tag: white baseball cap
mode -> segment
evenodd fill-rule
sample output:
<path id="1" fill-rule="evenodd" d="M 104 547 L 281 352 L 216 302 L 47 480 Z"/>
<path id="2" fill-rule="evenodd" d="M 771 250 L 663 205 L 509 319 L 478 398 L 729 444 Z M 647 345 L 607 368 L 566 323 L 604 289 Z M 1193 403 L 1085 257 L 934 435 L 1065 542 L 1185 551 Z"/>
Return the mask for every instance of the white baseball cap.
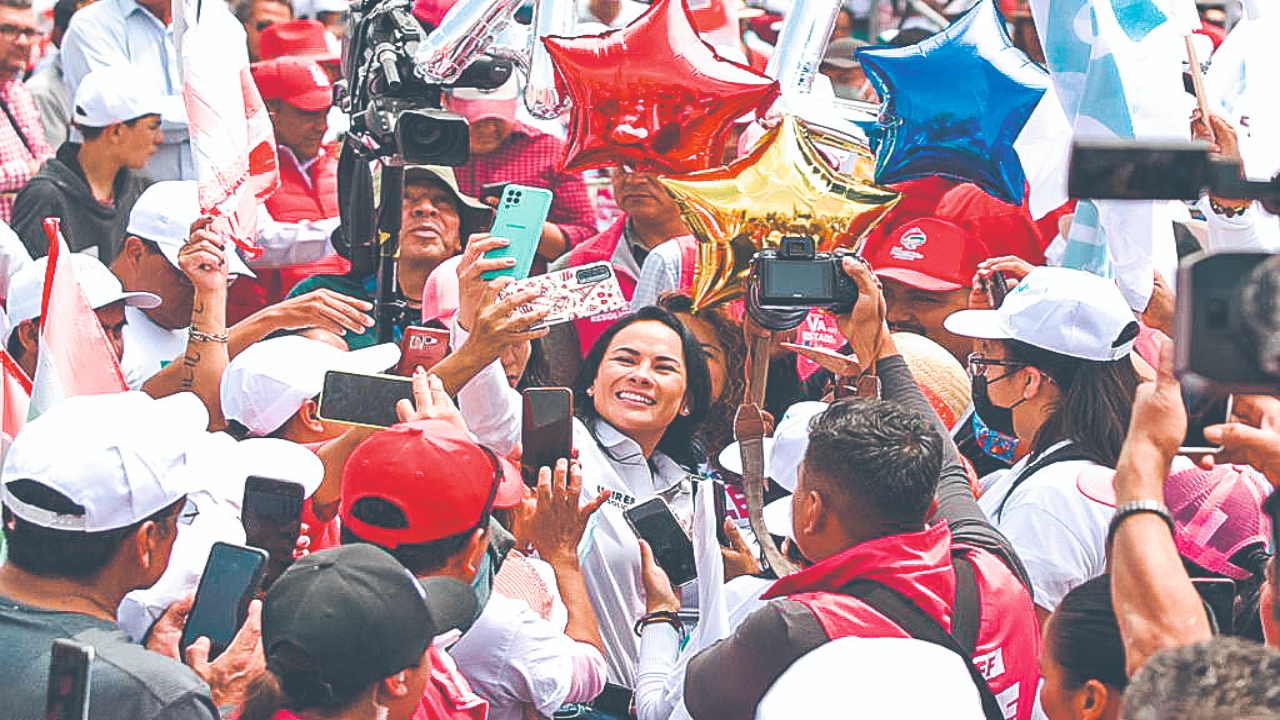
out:
<path id="1" fill-rule="evenodd" d="M 149 292 L 125 292 L 117 276 L 97 259 L 84 253 L 70 253 L 70 258 L 76 277 L 91 307 L 95 310 L 119 301 L 124 301 L 126 305 L 146 309 L 154 308 L 161 304 L 161 297 Z M 44 284 L 48 260 L 47 255 L 24 267 L 11 277 L 7 302 L 10 321 L 14 326 L 23 321 L 37 318 L 41 315 Z"/>
<path id="2" fill-rule="evenodd" d="M 223 375 L 220 391 L 220 402 L 226 419 L 240 422 L 255 436 L 266 435 L 278 429 L 309 399 L 321 393 L 325 374 L 331 370 L 366 374 L 383 372 L 397 364 L 401 356 L 398 345 L 387 343 L 346 352 L 326 343 L 300 336 L 292 335 L 257 342 L 243 351 L 229 363 Z"/>
<path id="3" fill-rule="evenodd" d="M 802 401 L 790 406 L 775 427 L 772 437 L 764 437 L 764 474 L 790 493 L 796 489 L 798 468 L 804 457 L 809 439 L 809 425 L 812 419 L 829 407 L 828 403 L 815 401 Z M 728 471 L 742 475 L 740 443 L 734 442 L 725 448 L 718 457 L 719 464 Z"/>
<path id="4" fill-rule="evenodd" d="M 148 115 L 164 115 L 169 108 L 164 98 L 151 83 L 139 82 L 136 73 L 126 66 L 100 68 L 91 72 L 82 79 L 75 93 L 72 111 L 72 123 L 83 127 L 98 128 L 109 126 L 114 123 L 130 121 Z"/>
<path id="5" fill-rule="evenodd" d="M 23 427 L 7 451 L 0 479 L 4 484 L 0 499 L 14 515 L 39 526 L 57 530 L 96 533 L 130 526 L 147 518 L 198 488 L 198 469 L 192 459 L 194 449 L 207 440 L 208 414 L 200 399 L 191 393 L 181 393 L 157 400 L 141 392 L 75 396 L 62 401 Z M 16 498 L 10 491 L 10 483 L 29 479 L 61 494 L 85 509 L 83 516 L 56 512 Z"/>
<path id="6" fill-rule="evenodd" d="M 187 243 L 191 226 L 201 215 L 198 198 L 198 183 L 192 180 L 164 181 L 153 183 L 137 199 L 130 213 L 126 233 L 156 243 L 164 255 L 174 267 L 179 267 L 178 252 Z M 256 277 L 239 256 L 234 247 L 226 247 L 229 274 Z"/>
<path id="7" fill-rule="evenodd" d="M 945 330 L 960 336 L 990 340 L 1016 340 L 1041 349 L 1088 361 L 1114 361 L 1128 356 L 1137 337 L 1138 323 L 1124 296 L 1113 281 L 1084 271 L 1058 267 L 1037 267 L 1009 292 L 999 310 L 962 310 L 949 315 L 944 322 Z"/>

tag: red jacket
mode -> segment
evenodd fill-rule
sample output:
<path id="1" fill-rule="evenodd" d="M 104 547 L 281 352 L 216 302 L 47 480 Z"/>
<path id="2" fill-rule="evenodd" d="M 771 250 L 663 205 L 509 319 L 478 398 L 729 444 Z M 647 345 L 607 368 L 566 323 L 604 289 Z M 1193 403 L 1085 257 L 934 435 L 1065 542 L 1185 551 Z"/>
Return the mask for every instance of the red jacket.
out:
<path id="1" fill-rule="evenodd" d="M 952 545 L 950 529 L 940 521 L 924 531 L 897 535 L 862 543 L 801 571 L 778 580 L 763 596 L 769 598 L 784 597 L 810 608 L 830 640 L 848 636 L 871 637 L 908 637 L 903 631 L 856 598 L 834 592 L 856 578 L 874 579 L 905 595 L 945 628 L 951 630 L 956 583 L 951 560 Z M 1003 562 L 987 551 L 957 545 L 973 567 L 980 600 L 981 618 L 974 663 L 983 673 L 1009 719 L 1026 720 L 1031 714 L 1039 679 L 1039 626 L 1030 594 Z"/>
<path id="2" fill-rule="evenodd" d="M 264 204 L 274 221 L 285 223 L 320 220 L 339 216 L 336 175 L 338 163 L 336 147 L 325 147 L 305 177 L 298 164 L 283 151 L 280 164 L 280 187 Z M 293 286 L 305 278 L 320 274 L 344 275 L 352 269 L 350 263 L 339 255 L 334 254 L 310 263 L 286 267 L 256 271 L 257 278 L 241 278 L 232 287 L 229 295 L 228 312 L 229 323 L 235 323 L 259 309 L 283 300 Z"/>
<path id="3" fill-rule="evenodd" d="M 627 216 L 622 215 L 603 231 L 574 248 L 568 255 L 568 267 L 578 267 L 600 261 L 611 261 L 619 243 L 623 241 L 623 237 Z M 594 343 L 607 328 L 619 318 L 629 314 L 629 310 L 617 311 L 574 321 L 580 346 L 581 355 L 585 357 Z M 624 297 L 630 302 L 635 290 L 636 278 L 626 269 L 613 265 Z"/>

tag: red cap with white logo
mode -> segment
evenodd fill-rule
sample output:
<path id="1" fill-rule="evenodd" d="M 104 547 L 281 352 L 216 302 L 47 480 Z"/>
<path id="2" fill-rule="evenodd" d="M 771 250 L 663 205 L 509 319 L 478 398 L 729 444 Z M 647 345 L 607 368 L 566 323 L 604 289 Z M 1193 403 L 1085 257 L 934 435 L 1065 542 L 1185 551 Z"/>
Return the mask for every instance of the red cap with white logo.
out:
<path id="1" fill-rule="evenodd" d="M 969 287 L 979 263 L 990 255 L 987 246 L 971 232 L 952 223 L 934 218 L 916 218 L 902 223 L 878 246 L 865 248 L 863 254 L 879 276 L 886 277 L 929 292 L 947 292 Z"/>
<path id="2" fill-rule="evenodd" d="M 281 100 L 299 110 L 306 112 L 327 111 L 333 105 L 333 87 L 328 76 L 318 63 L 308 58 L 286 56 L 252 64 L 251 71 L 263 100 Z"/>

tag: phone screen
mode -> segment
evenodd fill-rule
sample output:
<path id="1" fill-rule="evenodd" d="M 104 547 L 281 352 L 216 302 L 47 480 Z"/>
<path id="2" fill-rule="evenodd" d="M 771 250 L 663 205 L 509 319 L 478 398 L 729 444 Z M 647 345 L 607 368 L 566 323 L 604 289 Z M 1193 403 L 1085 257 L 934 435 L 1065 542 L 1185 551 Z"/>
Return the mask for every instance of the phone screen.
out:
<path id="1" fill-rule="evenodd" d="M 413 400 L 412 381 L 407 378 L 384 375 L 370 375 L 331 371 L 326 374 L 318 410 L 319 416 L 325 420 L 348 424 L 377 427 L 388 427 L 397 423 L 396 403 L 401 399 Z"/>
<path id="2" fill-rule="evenodd" d="M 216 542 L 213 546 L 198 587 L 193 607 L 186 621 L 181 640 L 183 650 L 200 637 L 208 637 L 211 642 L 210 660 L 227 648 L 245 619 L 249 603 L 258 591 L 268 554 L 261 549 Z"/>
<path id="3" fill-rule="evenodd" d="M 44 720 L 88 720 L 90 679 L 92 662 L 95 654 L 94 647 L 63 639 L 57 639 L 52 641 Z"/>
<path id="4" fill-rule="evenodd" d="M 999 309 L 1007 295 L 1008 289 L 1006 277 L 1004 271 L 995 271 L 983 279 L 983 286 L 988 302 L 992 309 Z"/>
<path id="5" fill-rule="evenodd" d="M 1209 426 L 1227 422 L 1231 406 L 1231 395 L 1207 388 L 1193 388 L 1190 383 L 1184 383 L 1182 387 L 1183 400 L 1187 415 L 1187 431 L 1181 447 L 1183 451 L 1215 452 L 1219 449 L 1204 437 L 1204 429 Z"/>
<path id="6" fill-rule="evenodd" d="M 267 588 L 293 561 L 293 555 L 301 530 L 301 518 L 304 500 L 304 488 L 296 483 L 251 475 L 246 481 L 241 513 L 242 522 L 246 532 L 246 542 L 249 546 L 266 550 L 271 558 L 263 585 Z"/>
<path id="7" fill-rule="evenodd" d="M 692 542 L 667 505 L 661 498 L 654 498 L 625 510 L 625 516 L 638 536 L 648 542 L 653 551 L 655 560 L 666 573 L 674 586 L 682 586 L 696 579 L 697 575 Z"/>
<path id="8" fill-rule="evenodd" d="M 522 450 L 522 474 L 527 485 L 536 487 L 539 469 L 544 466 L 554 468 L 556 461 L 562 458 L 570 458 L 572 453 L 573 415 L 572 392 L 569 388 L 527 388 L 523 393 Z"/>
<path id="9" fill-rule="evenodd" d="M 1204 603 L 1212 613 L 1212 618 L 1217 628 L 1217 634 L 1224 635 L 1231 634 L 1234 630 L 1235 601 L 1237 589 L 1234 580 L 1223 578 L 1192 578 L 1192 583 Z"/>
<path id="10" fill-rule="evenodd" d="M 401 360 L 395 374 L 410 377 L 416 368 L 420 366 L 425 370 L 429 371 L 449 353 L 449 331 L 432 328 L 409 327 L 405 329 L 401 344 Z"/>

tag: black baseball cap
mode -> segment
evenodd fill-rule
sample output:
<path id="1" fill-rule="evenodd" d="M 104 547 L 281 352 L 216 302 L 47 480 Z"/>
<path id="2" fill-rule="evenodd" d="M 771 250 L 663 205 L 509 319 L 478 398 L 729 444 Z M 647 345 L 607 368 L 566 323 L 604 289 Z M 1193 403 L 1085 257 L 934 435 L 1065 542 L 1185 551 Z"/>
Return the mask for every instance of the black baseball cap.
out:
<path id="1" fill-rule="evenodd" d="M 262 641 L 269 668 L 283 679 L 286 692 L 300 701 L 305 696 L 326 704 L 330 699 L 356 692 L 407 667 L 416 666 L 434 637 L 471 621 L 476 613 L 476 597 L 470 586 L 454 578 L 429 578 L 419 581 L 391 555 L 371 545 L 361 543 L 313 553 L 295 562 L 266 592 L 262 617 Z"/>

